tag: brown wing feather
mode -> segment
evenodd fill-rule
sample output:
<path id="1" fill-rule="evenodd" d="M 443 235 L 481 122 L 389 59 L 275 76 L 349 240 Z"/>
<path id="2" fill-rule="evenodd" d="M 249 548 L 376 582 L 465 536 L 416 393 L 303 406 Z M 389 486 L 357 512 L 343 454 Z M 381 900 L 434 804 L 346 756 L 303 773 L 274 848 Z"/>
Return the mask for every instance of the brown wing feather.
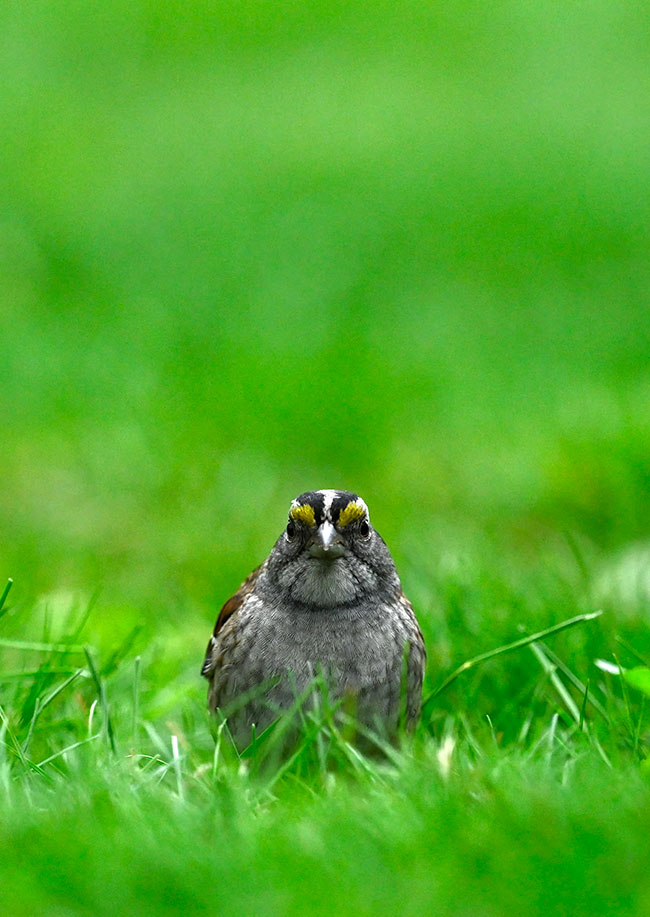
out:
<path id="1" fill-rule="evenodd" d="M 215 643 L 215 638 L 225 623 L 241 606 L 246 598 L 253 590 L 262 565 L 260 565 L 245 579 L 233 596 L 228 599 L 221 608 L 216 621 L 212 636 L 207 646 L 205 659 L 202 667 L 201 674 L 206 677 L 210 676 L 212 668 L 212 653 Z"/>

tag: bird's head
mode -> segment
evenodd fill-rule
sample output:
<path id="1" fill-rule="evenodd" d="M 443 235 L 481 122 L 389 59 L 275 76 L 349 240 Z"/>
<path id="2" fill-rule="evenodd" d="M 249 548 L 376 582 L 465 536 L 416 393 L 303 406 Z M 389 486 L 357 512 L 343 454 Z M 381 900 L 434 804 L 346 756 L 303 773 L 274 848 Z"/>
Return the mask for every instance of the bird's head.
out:
<path id="1" fill-rule="evenodd" d="M 285 530 L 278 540 L 269 560 L 269 575 L 294 601 L 318 607 L 349 604 L 369 596 L 388 580 L 399 582 L 391 556 L 381 537 L 371 525 L 367 505 L 361 497 L 348 491 L 332 490 L 317 490 L 303 493 L 292 501 Z"/>

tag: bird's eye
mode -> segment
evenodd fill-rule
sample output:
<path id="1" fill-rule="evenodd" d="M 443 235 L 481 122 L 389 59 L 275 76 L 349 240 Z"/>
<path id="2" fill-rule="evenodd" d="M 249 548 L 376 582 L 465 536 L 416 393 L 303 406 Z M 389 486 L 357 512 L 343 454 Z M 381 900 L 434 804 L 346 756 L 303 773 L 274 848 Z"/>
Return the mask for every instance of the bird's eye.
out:
<path id="1" fill-rule="evenodd" d="M 290 541 L 295 537 L 296 531 L 296 527 L 293 521 L 289 521 L 286 530 L 287 537 Z"/>
<path id="2" fill-rule="evenodd" d="M 368 522 L 364 520 L 360 525 L 359 530 L 362 537 L 367 538 L 370 533 L 370 528 Z"/>

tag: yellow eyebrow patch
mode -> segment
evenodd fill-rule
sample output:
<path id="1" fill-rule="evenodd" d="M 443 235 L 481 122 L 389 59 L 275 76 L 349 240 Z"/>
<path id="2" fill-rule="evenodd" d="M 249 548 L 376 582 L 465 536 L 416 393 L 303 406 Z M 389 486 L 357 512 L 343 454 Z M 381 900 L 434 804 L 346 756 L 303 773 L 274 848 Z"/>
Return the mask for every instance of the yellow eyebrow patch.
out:
<path id="1" fill-rule="evenodd" d="M 350 501 L 339 514 L 338 525 L 342 527 L 347 525 L 364 517 L 365 515 L 365 509 L 361 504 L 355 501 Z"/>
<path id="2" fill-rule="evenodd" d="M 290 509 L 290 518 L 296 522 L 299 522 L 309 526 L 315 526 L 315 515 L 313 507 L 308 504 L 300 504 Z"/>

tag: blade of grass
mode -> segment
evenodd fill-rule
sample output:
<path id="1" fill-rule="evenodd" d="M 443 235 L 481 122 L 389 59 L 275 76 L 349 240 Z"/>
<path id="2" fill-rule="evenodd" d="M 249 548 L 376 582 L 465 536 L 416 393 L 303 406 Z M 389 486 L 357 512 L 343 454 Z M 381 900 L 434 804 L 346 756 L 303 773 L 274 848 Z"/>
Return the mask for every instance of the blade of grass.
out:
<path id="1" fill-rule="evenodd" d="M 597 618 L 601 615 L 603 611 L 596 611 L 575 616 L 537 633 L 519 639 L 513 642 L 478 655 L 466 661 L 443 680 L 443 682 L 426 697 L 423 703 L 423 717 L 427 715 L 433 700 L 453 683 L 460 675 L 485 661 L 540 641 L 549 636 L 569 628 Z"/>
<path id="2" fill-rule="evenodd" d="M 338 729 L 337 722 L 332 722 L 330 728 L 334 736 L 347 745 L 351 744 L 343 735 L 343 727 L 347 728 L 351 735 L 360 735 L 368 742 L 369 746 L 376 748 L 386 760 L 396 766 L 400 765 L 402 758 L 398 748 L 390 744 L 390 742 L 366 726 L 354 717 L 342 712 L 339 716 L 342 728 Z"/>
<path id="3" fill-rule="evenodd" d="M 42 669 L 28 670 L 0 673 L 0 682 L 18 681 L 42 675 Z M 69 675 L 78 670 L 70 667 L 59 667 L 57 668 L 51 668 L 47 670 L 48 675 Z"/>
<path id="4" fill-rule="evenodd" d="M 161 760 L 165 762 L 168 754 L 168 748 L 153 724 L 145 719 L 143 723 L 144 728 L 153 744 L 157 749 Z"/>
<path id="5" fill-rule="evenodd" d="M 51 633 L 52 613 L 51 606 L 47 602 L 43 609 L 43 617 L 41 641 L 42 643 L 47 644 L 51 642 Z"/>
<path id="6" fill-rule="evenodd" d="M 523 745 L 527 738 L 531 727 L 535 719 L 535 709 L 538 701 L 543 693 L 546 682 L 546 679 L 540 679 L 535 686 L 532 695 L 528 704 L 528 711 L 520 729 L 518 737 L 518 742 Z"/>
<path id="7" fill-rule="evenodd" d="M 629 644 L 626 640 L 619 635 L 615 635 L 615 640 L 629 652 L 643 665 L 650 668 L 650 662 L 640 654 L 638 653 L 636 649 Z"/>
<path id="8" fill-rule="evenodd" d="M 635 729 L 632 716 L 628 692 L 624 674 L 625 670 L 621 666 L 615 653 L 612 653 L 617 667 L 624 701 L 628 726 L 630 734 L 630 738 L 634 741 Z"/>
<path id="9" fill-rule="evenodd" d="M 175 734 L 171 734 L 171 743 L 173 763 L 176 780 L 178 797 L 182 802 L 184 799 L 184 791 L 181 760 L 179 751 L 178 738 Z"/>
<path id="10" fill-rule="evenodd" d="M 109 711 L 108 702 L 106 694 L 105 685 L 99 675 L 93 659 L 90 647 L 84 647 L 83 649 L 87 660 L 89 669 L 97 690 L 99 699 L 103 712 L 103 729 L 107 742 L 113 753 L 116 753 L 116 747 L 113 729 Z"/>
<path id="11" fill-rule="evenodd" d="M 580 723 L 580 711 L 558 675 L 556 667 L 547 657 L 539 645 L 533 643 L 530 647 L 543 669 L 547 674 L 551 683 L 569 712 L 571 716 L 576 723 Z"/>
<path id="12" fill-rule="evenodd" d="M 251 742 L 238 756 L 243 760 L 254 757 L 267 740 L 278 724 L 279 718 L 274 720 L 259 734 L 255 731 Z M 220 730 L 225 724 L 225 722 L 219 726 Z"/>
<path id="13" fill-rule="evenodd" d="M 574 686 L 584 697 L 588 694 L 588 701 L 609 723 L 609 716 L 607 712 L 600 702 L 590 693 L 586 692 L 585 686 L 582 682 L 551 649 L 544 644 L 540 643 L 541 648 L 545 654 L 550 660 Z"/>
<path id="14" fill-rule="evenodd" d="M 86 671 L 82 668 L 76 670 L 66 679 L 49 692 L 44 699 L 38 698 L 36 702 L 27 735 L 22 746 L 25 753 L 30 742 L 36 722 L 43 711 L 58 695 L 80 675 Z"/>
<path id="15" fill-rule="evenodd" d="M 74 743 L 66 747 L 51 755 L 37 764 L 36 767 L 41 768 L 55 760 L 67 752 L 93 741 L 101 736 L 100 734 L 96 734 Z"/>
<path id="16" fill-rule="evenodd" d="M 133 698 L 132 740 L 134 748 L 137 747 L 139 716 L 139 704 L 140 682 L 140 675 L 141 657 L 137 656 L 134 661 L 134 675 Z"/>
<path id="17" fill-rule="evenodd" d="M 646 700 L 646 695 L 643 694 L 641 698 L 641 703 L 639 715 L 635 732 L 633 749 L 635 754 L 639 754 L 639 748 L 641 740 L 641 735 L 643 720 L 645 712 Z"/>
<path id="18" fill-rule="evenodd" d="M 303 741 L 311 733 L 305 718 L 303 708 L 313 691 L 318 690 L 327 690 L 322 677 L 316 676 L 313 679 L 301 693 L 295 693 L 293 705 L 285 711 L 277 710 L 278 719 L 274 729 L 270 730 L 266 729 L 263 734 L 265 738 L 264 752 L 265 764 L 278 764 L 282 758 L 281 749 L 289 731 L 297 726 L 298 719 L 303 733 Z M 256 750 L 261 749 L 261 735 L 256 738 Z M 242 759 L 246 753 L 246 748 L 241 754 Z M 300 750 L 293 758 L 300 755 Z"/>
<path id="19" fill-rule="evenodd" d="M 586 706 L 589 695 L 590 678 L 587 678 L 582 702 L 580 712 L 579 730 L 583 731 L 585 724 L 585 716 Z"/>
<path id="20" fill-rule="evenodd" d="M 0 646 L 8 648 L 29 651 L 43 652 L 62 653 L 84 654 L 85 647 L 72 644 L 66 644 L 46 643 L 35 641 L 26 641 L 4 638 L 0 638 Z"/>
<path id="21" fill-rule="evenodd" d="M 41 712 L 69 685 L 78 677 L 85 674 L 86 678 L 90 674 L 83 668 L 79 668 L 73 672 L 70 676 L 50 691 L 50 692 L 39 705 L 40 709 L 39 712 Z"/>
<path id="22" fill-rule="evenodd" d="M 221 750 L 222 736 L 226 725 L 224 720 L 219 725 L 216 730 L 215 741 L 215 747 L 212 760 L 212 775 L 213 779 L 216 779 L 219 769 L 220 758 Z"/>
<path id="23" fill-rule="evenodd" d="M 7 753 L 7 744 L 5 739 L 8 729 L 8 721 L 6 719 L 0 719 L 0 778 L 2 782 L 2 788 L 6 799 L 10 799 L 11 783 L 11 765 Z"/>
<path id="24" fill-rule="evenodd" d="M 130 631 L 120 645 L 111 655 L 102 667 L 102 676 L 110 675 L 118 666 L 121 661 L 128 653 L 136 639 L 143 629 L 143 625 L 138 624 Z"/>
<path id="25" fill-rule="evenodd" d="M 344 739 L 334 726 L 332 732 L 333 736 L 337 743 L 338 747 L 342 752 L 346 760 L 358 775 L 370 777 L 374 782 L 387 787 L 387 783 L 381 775 L 377 767 L 350 742 Z"/>
<path id="26" fill-rule="evenodd" d="M 547 756 L 546 754 L 547 764 L 551 759 L 553 754 L 554 748 L 557 725 L 559 717 L 556 712 L 552 717 L 547 739 L 548 743 Z"/>
<path id="27" fill-rule="evenodd" d="M 69 637 L 70 643 L 75 643 L 79 638 L 98 600 L 101 591 L 101 587 L 96 587 L 87 603 L 86 608 L 77 624 Z"/>
<path id="28" fill-rule="evenodd" d="M 0 707 L 0 721 L 6 734 L 9 738 L 11 742 L 11 746 L 20 762 L 26 770 L 30 770 L 45 776 L 45 772 L 37 765 L 26 756 L 15 734 L 11 728 L 9 720 L 2 707 Z"/>
<path id="29" fill-rule="evenodd" d="M 265 784 L 263 790 L 264 795 L 270 795 L 273 788 L 283 775 L 292 768 L 299 759 L 304 756 L 305 752 L 316 740 L 317 732 L 325 726 L 320 722 L 316 723 L 312 720 L 301 719 L 302 730 L 299 742 L 294 753 L 287 760 L 282 755 L 282 744 L 290 730 L 295 728 L 299 712 L 314 690 L 326 691 L 326 686 L 322 678 L 317 675 L 301 694 L 297 695 L 291 708 L 280 715 L 266 743 L 263 760 L 254 760 L 257 770 L 262 762 L 267 769 L 276 768 L 275 772 Z M 257 747 L 260 747 L 259 737 Z"/>
<path id="30" fill-rule="evenodd" d="M 0 598 L 0 616 L 5 613 L 2 610 L 13 584 L 13 579 L 9 578 Z"/>

